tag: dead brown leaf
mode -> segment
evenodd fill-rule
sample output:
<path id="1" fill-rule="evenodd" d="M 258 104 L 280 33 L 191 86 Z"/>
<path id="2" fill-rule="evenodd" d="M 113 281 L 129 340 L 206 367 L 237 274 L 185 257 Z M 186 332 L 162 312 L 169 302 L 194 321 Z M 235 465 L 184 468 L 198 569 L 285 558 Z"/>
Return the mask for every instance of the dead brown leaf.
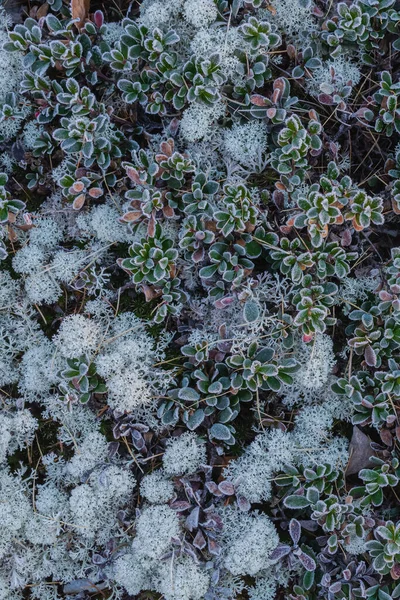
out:
<path id="1" fill-rule="evenodd" d="M 362 469 L 370 467 L 370 458 L 375 454 L 370 445 L 371 441 L 369 437 L 361 431 L 358 427 L 354 426 L 349 448 L 350 452 L 350 456 L 346 470 L 346 475 L 358 474 L 358 472 Z"/>
<path id="2" fill-rule="evenodd" d="M 46 2 L 38 8 L 36 15 L 36 18 L 39 19 L 46 16 L 48 12 L 49 6 L 47 2 Z"/>
<path id="3" fill-rule="evenodd" d="M 80 29 L 83 27 L 84 23 L 88 16 L 90 7 L 90 0 L 71 0 L 71 13 L 73 19 L 79 19 L 79 22 L 76 23 L 77 28 Z"/>

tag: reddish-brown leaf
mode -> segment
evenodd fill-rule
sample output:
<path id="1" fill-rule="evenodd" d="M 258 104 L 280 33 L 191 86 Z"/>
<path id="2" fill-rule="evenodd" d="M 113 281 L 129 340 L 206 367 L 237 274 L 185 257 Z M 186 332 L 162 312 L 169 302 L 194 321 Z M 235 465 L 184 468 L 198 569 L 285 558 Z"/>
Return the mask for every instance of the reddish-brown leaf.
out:
<path id="1" fill-rule="evenodd" d="M 132 211 L 125 213 L 120 220 L 124 222 L 132 222 L 136 221 L 142 216 L 142 212 L 140 211 Z"/>
<path id="2" fill-rule="evenodd" d="M 390 447 L 393 445 L 393 441 L 392 432 L 388 429 L 381 429 L 380 433 L 380 437 L 382 441 L 386 446 Z"/>
<path id="3" fill-rule="evenodd" d="M 93 198 L 98 198 L 103 195 L 103 191 L 101 188 L 97 188 L 91 188 L 89 191 L 89 196 Z"/>
<path id="4" fill-rule="evenodd" d="M 85 194 L 81 194 L 75 198 L 72 206 L 74 210 L 80 210 L 83 206 L 85 202 L 85 198 L 86 198 Z"/>
<path id="5" fill-rule="evenodd" d="M 85 187 L 84 183 L 80 181 L 75 181 L 71 188 L 70 187 L 71 193 L 79 193 L 83 191 Z"/>
<path id="6" fill-rule="evenodd" d="M 128 177 L 137 184 L 140 184 L 141 182 L 140 177 L 138 172 L 135 168 L 127 166 L 126 168 L 125 166 L 126 172 Z"/>

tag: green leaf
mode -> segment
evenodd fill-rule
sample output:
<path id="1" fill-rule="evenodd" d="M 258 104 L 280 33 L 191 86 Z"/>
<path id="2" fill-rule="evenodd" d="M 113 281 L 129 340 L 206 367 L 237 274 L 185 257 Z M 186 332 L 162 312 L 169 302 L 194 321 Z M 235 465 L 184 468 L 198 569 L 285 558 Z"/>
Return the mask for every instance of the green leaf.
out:
<path id="1" fill-rule="evenodd" d="M 53 138 L 59 141 L 68 139 L 69 134 L 67 130 L 65 129 L 60 128 L 53 131 Z"/>
<path id="2" fill-rule="evenodd" d="M 291 496 L 287 496 L 284 500 L 284 504 L 287 508 L 294 509 L 298 509 L 305 508 L 309 506 L 310 506 L 310 502 L 305 496 L 293 495 L 289 495 Z"/>
<path id="3" fill-rule="evenodd" d="M 221 423 L 216 423 L 211 427 L 210 431 L 210 435 L 211 437 L 216 439 L 225 441 L 230 439 L 231 437 L 231 433 L 228 427 L 225 425 Z"/>
<path id="4" fill-rule="evenodd" d="M 200 398 L 200 394 L 193 388 L 188 387 L 184 387 L 179 390 L 178 394 L 178 398 L 182 400 L 189 401 L 198 401 Z"/>
<path id="5" fill-rule="evenodd" d="M 201 425 L 205 418 L 205 414 L 203 409 L 198 409 L 187 419 L 186 423 L 187 427 L 192 431 L 199 427 Z"/>
<path id="6" fill-rule="evenodd" d="M 257 321 L 260 315 L 260 313 L 259 306 L 257 302 L 253 300 L 248 300 L 245 304 L 243 314 L 244 318 L 247 323 L 251 323 Z"/>
<path id="7" fill-rule="evenodd" d="M 172 425 L 176 423 L 178 419 L 178 417 L 176 409 L 170 409 L 163 414 L 161 420 L 164 425 Z"/>
<path id="8" fill-rule="evenodd" d="M 203 279 L 208 279 L 212 277 L 214 275 L 218 268 L 218 264 L 213 264 L 202 268 L 199 272 L 199 276 Z"/>

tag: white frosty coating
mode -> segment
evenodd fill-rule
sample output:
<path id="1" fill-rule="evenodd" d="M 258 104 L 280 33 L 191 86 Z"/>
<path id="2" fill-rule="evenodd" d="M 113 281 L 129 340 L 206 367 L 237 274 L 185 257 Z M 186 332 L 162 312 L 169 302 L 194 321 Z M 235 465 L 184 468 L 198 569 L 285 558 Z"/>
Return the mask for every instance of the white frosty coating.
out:
<path id="1" fill-rule="evenodd" d="M 44 271 L 39 271 L 28 276 L 25 281 L 25 291 L 28 298 L 32 304 L 51 304 L 57 301 L 62 293 L 62 289 L 55 280 L 51 273 L 43 270 Z"/>
<path id="2" fill-rule="evenodd" d="M 183 12 L 185 19 L 196 28 L 205 28 L 217 18 L 218 12 L 216 4 L 213 0 L 186 0 Z"/>
<path id="3" fill-rule="evenodd" d="M 302 41 L 307 40 L 307 35 L 301 35 L 303 32 L 309 35 L 311 32 L 316 30 L 316 21 L 312 14 L 312 9 L 313 5 L 311 1 L 307 0 L 272 0 L 271 5 L 271 10 L 263 9 L 260 13 L 265 20 L 269 20 L 273 23 L 288 36 L 299 36 Z"/>
<path id="4" fill-rule="evenodd" d="M 83 251 L 75 251 L 69 252 L 61 250 L 56 252 L 50 265 L 51 271 L 57 279 L 59 281 L 65 283 L 69 283 L 76 277 L 83 265 L 87 253 Z"/>
<path id="5" fill-rule="evenodd" d="M 143 477 L 140 486 L 140 491 L 143 497 L 149 502 L 153 504 L 161 504 L 167 502 L 172 498 L 174 491 L 173 483 L 166 477 L 162 470 L 157 470 Z"/>
<path id="6" fill-rule="evenodd" d="M 324 463 L 339 467 L 346 465 L 348 458 L 348 439 L 340 437 L 330 437 L 329 429 L 333 421 L 333 415 L 327 405 L 306 407 L 301 410 L 295 420 L 295 429 L 291 432 L 284 432 L 278 429 L 268 430 L 258 435 L 237 460 L 230 462 L 224 473 L 226 478 L 235 483 L 237 491 L 251 502 L 256 503 L 269 500 L 271 496 L 271 482 L 275 473 L 288 464 L 311 466 Z"/>
<path id="7" fill-rule="evenodd" d="M 266 127 L 263 123 L 255 122 L 250 122 L 242 125 L 236 123 L 232 128 L 225 131 L 224 136 L 224 141 L 225 149 L 229 156 L 237 162 L 247 165 L 256 165 L 261 158 L 267 147 L 267 134 Z"/>
<path id="8" fill-rule="evenodd" d="M 102 339 L 101 330 L 98 324 L 93 320 L 77 314 L 66 317 L 62 322 L 59 331 L 53 339 L 55 346 L 62 356 L 69 358 L 77 358 L 85 354 L 91 354 L 95 351 Z"/>
<path id="9" fill-rule="evenodd" d="M 272 578 L 262 577 L 257 579 L 256 583 L 254 587 L 248 588 L 249 600 L 275 600 L 276 596 L 277 587 L 277 583 Z"/>
<path id="10" fill-rule="evenodd" d="M 186 109 L 183 114 L 180 125 L 180 132 L 183 138 L 187 142 L 193 142 L 211 137 L 213 133 L 213 129 L 216 122 L 225 112 L 226 109 L 222 103 L 218 102 L 211 106 L 199 104 L 193 104 Z"/>
<path id="11" fill-rule="evenodd" d="M 111 407 L 121 412 L 130 412 L 143 405 L 151 403 L 155 395 L 165 388 L 170 380 L 167 373 L 153 368 L 154 363 L 161 358 L 162 352 L 156 349 L 154 340 L 145 330 L 141 321 L 132 313 L 125 313 L 114 320 L 105 337 L 102 349 L 96 359 L 97 372 L 106 380 L 109 393 L 108 400 Z"/>
<path id="12" fill-rule="evenodd" d="M 80 479 L 86 472 L 90 472 L 98 463 L 105 462 L 107 455 L 107 443 L 103 435 L 99 432 L 93 432 L 86 437 L 76 448 L 76 452 L 72 459 L 68 462 L 67 467 L 68 472 L 75 478 Z"/>
<path id="13" fill-rule="evenodd" d="M 36 245 L 27 245 L 20 249 L 13 258 L 13 268 L 18 273 L 29 275 L 33 271 L 43 270 L 47 255 L 45 250 L 41 247 Z"/>
<path id="14" fill-rule="evenodd" d="M 154 559 L 159 559 L 168 549 L 170 545 L 172 537 L 178 537 L 180 532 L 178 514 L 166 505 L 153 505 L 145 508 L 139 517 L 136 523 L 136 536 L 132 545 L 132 549 L 141 555 Z"/>
<path id="15" fill-rule="evenodd" d="M 22 448 L 31 443 L 38 425 L 37 419 L 33 417 L 29 410 L 25 409 L 14 413 L 8 412 L 0 413 L 0 429 L 1 433 L 0 440 L 0 463 L 6 462 L 7 455 L 14 453 L 18 448 Z"/>
<path id="16" fill-rule="evenodd" d="M 122 216 L 122 210 L 120 213 L 115 206 L 105 204 L 93 207 L 88 214 L 80 214 L 77 219 L 77 224 L 84 234 L 92 235 L 105 244 L 115 242 L 127 242 L 131 237 L 129 229 L 117 220 Z"/>
<path id="17" fill-rule="evenodd" d="M 272 552 L 277 547 L 279 538 L 274 525 L 266 515 L 255 513 L 246 513 L 228 505 L 222 512 L 224 526 L 223 537 L 225 544 L 225 551 L 223 559 L 224 565 L 233 575 L 255 575 L 268 565 L 268 560 Z"/>
<path id="18" fill-rule="evenodd" d="M 163 462 L 165 473 L 169 475 L 180 475 L 194 473 L 200 465 L 206 462 L 206 452 L 204 442 L 193 433 L 187 432 L 178 437 L 169 439 L 167 445 L 163 458 Z"/>
<path id="19" fill-rule="evenodd" d="M 198 565 L 189 557 L 184 556 L 176 561 L 172 565 L 168 563 L 162 563 L 160 569 L 158 591 L 164 596 L 165 600 L 203 600 L 210 584 L 210 577 L 206 570 Z"/>
<path id="20" fill-rule="evenodd" d="M 301 344 L 298 353 L 298 359 L 301 364 L 301 368 L 294 374 L 295 385 L 305 389 L 319 390 L 325 386 L 335 364 L 335 359 L 333 349 L 333 342 L 331 338 L 324 334 L 318 334 L 311 344 Z"/>
<path id="21" fill-rule="evenodd" d="M 63 232 L 59 225 L 51 218 L 45 218 L 43 219 L 35 220 L 35 225 L 30 231 L 30 244 L 36 244 L 45 248 L 52 248 L 58 244 L 63 238 Z"/>

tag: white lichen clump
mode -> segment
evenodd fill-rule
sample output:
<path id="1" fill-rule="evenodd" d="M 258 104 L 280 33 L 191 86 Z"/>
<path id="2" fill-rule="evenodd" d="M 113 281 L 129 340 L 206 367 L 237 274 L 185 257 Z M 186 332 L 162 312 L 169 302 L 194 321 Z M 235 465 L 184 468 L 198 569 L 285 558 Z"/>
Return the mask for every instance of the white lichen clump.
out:
<path id="1" fill-rule="evenodd" d="M 204 442 L 193 433 L 187 432 L 176 438 L 172 438 L 168 440 L 166 449 L 163 458 L 163 462 L 164 470 L 167 475 L 180 475 L 194 473 L 201 464 L 205 464 L 206 460 L 206 452 Z"/>

